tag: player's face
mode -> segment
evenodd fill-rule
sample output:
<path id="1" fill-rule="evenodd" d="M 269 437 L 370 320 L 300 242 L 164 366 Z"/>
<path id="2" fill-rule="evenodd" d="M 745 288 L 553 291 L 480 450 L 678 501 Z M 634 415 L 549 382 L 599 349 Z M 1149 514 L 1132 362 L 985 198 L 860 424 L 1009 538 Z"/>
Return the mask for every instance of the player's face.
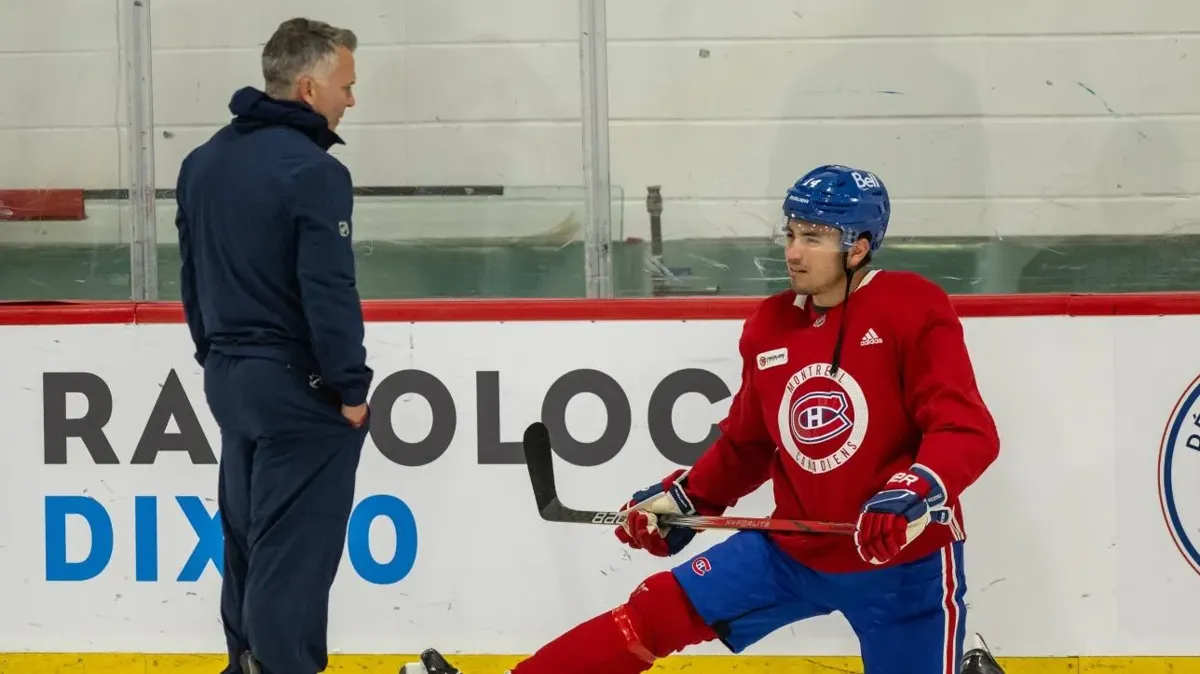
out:
<path id="1" fill-rule="evenodd" d="M 333 65 L 324 67 L 312 74 L 301 77 L 299 83 L 301 98 L 326 118 L 330 129 L 336 129 L 348 107 L 354 107 L 355 99 L 352 91 L 356 78 L 354 53 L 344 47 L 337 47 Z"/>
<path id="2" fill-rule="evenodd" d="M 845 281 L 842 257 L 841 233 L 835 229 L 798 220 L 792 219 L 787 222 L 785 256 L 792 288 L 799 294 L 820 295 Z"/>

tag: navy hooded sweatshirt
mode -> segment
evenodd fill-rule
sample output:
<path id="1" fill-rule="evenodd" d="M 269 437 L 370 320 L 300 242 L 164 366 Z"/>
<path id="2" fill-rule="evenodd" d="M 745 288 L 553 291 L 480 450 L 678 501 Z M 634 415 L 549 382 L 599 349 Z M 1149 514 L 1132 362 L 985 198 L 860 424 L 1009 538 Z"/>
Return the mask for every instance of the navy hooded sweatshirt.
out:
<path id="1" fill-rule="evenodd" d="M 352 183 L 348 168 L 326 151 L 341 140 L 328 126 L 325 118 L 303 103 L 274 99 L 249 86 L 234 93 L 229 106 L 234 119 L 186 157 L 181 166 L 176 190 L 178 242 L 182 260 L 181 295 L 198 362 L 203 365 L 209 353 L 266 358 L 283 362 L 317 375 L 339 394 L 344 405 L 365 403 L 373 372 L 365 363 L 363 314 L 357 288 L 352 243 Z"/>

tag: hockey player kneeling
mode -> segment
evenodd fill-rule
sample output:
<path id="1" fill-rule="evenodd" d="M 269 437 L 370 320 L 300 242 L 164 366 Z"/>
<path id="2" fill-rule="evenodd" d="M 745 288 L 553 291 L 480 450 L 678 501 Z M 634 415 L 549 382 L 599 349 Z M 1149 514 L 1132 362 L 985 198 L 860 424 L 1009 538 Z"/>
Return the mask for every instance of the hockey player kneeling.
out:
<path id="1" fill-rule="evenodd" d="M 697 531 L 661 525 L 657 517 L 666 514 L 719 514 L 771 479 L 778 518 L 858 522 L 855 536 L 742 531 L 639 584 L 625 603 L 571 629 L 516 666 L 512 674 L 632 674 L 649 670 L 657 660 L 703 642 L 718 640 L 736 654 L 780 628 L 814 616 L 841 612 L 859 638 L 865 674 L 964 674 L 965 595 L 964 526 L 959 497 L 997 457 L 1000 445 L 994 421 L 978 390 L 960 322 L 944 290 L 915 272 L 869 270 L 870 257 L 884 245 L 891 205 L 884 183 L 872 172 L 840 166 L 820 166 L 799 179 L 786 193 L 781 227 L 792 288 L 765 299 L 745 322 L 739 344 L 743 379 L 716 441 L 689 470 L 679 470 L 635 496 L 626 506 L 634 510 L 615 534 L 624 544 L 660 556 L 678 555 Z M 424 654 L 425 669 L 434 674 L 457 672 L 432 649 Z M 996 664 L 984 651 L 972 651 L 968 672 L 986 672 Z"/>

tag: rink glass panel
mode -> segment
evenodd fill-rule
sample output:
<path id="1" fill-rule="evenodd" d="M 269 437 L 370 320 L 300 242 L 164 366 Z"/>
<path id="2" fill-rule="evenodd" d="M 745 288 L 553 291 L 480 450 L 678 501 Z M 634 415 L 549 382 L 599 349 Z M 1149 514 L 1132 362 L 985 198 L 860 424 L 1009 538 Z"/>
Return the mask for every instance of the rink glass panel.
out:
<path id="1" fill-rule="evenodd" d="M 494 196 L 357 197 L 358 231 L 355 246 L 360 290 L 364 299 L 443 298 L 572 298 L 584 296 L 584 257 L 578 228 L 583 192 L 578 188 L 528 188 Z M 1200 236 L 944 238 L 891 236 L 875 262 L 879 268 L 912 270 L 927 274 L 950 293 L 1130 292 L 1195 290 L 1200 273 Z M 621 297 L 708 295 L 765 295 L 787 287 L 783 249 L 767 237 L 670 239 L 671 219 L 664 214 L 660 256 L 653 240 L 625 239 L 613 241 L 614 290 Z M 38 244 L 34 239 L 11 243 L 0 237 L 0 300 L 128 299 L 130 295 L 130 261 L 128 245 L 87 241 L 82 238 Z M 174 240 L 157 246 L 160 299 L 178 300 L 179 256 Z M 171 202 L 160 199 L 159 221 L 172 216 Z M 88 209 L 116 207 L 89 202 Z"/>

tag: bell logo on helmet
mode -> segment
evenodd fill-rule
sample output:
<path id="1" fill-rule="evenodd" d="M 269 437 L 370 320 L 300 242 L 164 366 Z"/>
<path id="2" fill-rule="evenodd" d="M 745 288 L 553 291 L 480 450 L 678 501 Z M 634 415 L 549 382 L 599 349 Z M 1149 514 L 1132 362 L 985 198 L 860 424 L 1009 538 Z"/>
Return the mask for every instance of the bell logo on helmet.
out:
<path id="1" fill-rule="evenodd" d="M 876 189 L 880 188 L 880 182 L 874 175 L 868 172 L 864 175 L 856 171 L 851 173 L 851 175 L 859 189 Z"/>

